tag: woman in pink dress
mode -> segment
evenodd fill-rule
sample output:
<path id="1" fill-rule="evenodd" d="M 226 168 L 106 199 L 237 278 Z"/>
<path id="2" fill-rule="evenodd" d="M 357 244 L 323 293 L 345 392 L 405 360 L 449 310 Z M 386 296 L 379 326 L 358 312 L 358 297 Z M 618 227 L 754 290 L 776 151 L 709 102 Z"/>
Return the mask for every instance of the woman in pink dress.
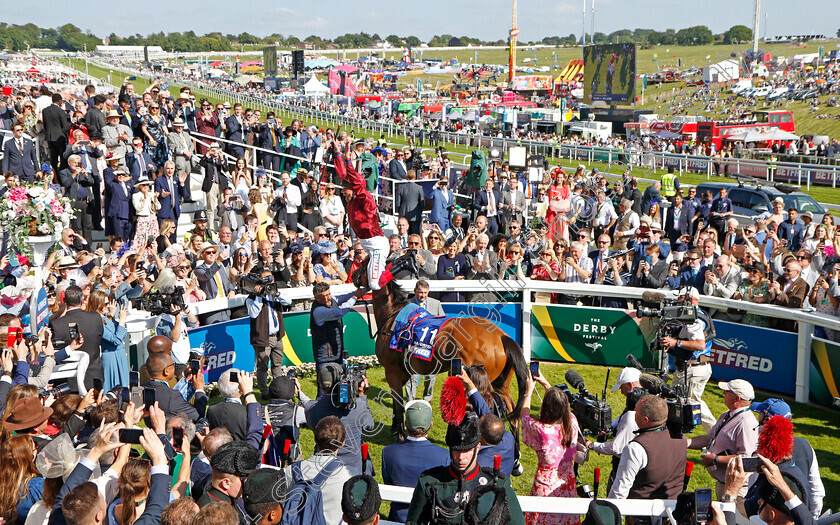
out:
<path id="1" fill-rule="evenodd" d="M 571 412 L 566 395 L 558 388 L 553 386 L 539 373 L 535 379 L 528 378 L 524 405 L 521 412 L 522 430 L 522 442 L 532 448 L 538 456 L 538 468 L 530 496 L 576 497 L 576 480 L 573 467 L 580 432 L 577 420 Z M 530 513 L 526 515 L 527 524 L 564 525 L 580 525 L 580 515 L 542 513 Z M 535 387 L 535 380 L 546 389 L 538 419 L 534 420 L 530 415 L 531 396 Z"/>
<path id="2" fill-rule="evenodd" d="M 547 192 L 548 202 L 548 209 L 546 213 L 545 221 L 549 228 L 551 238 L 556 241 L 561 238 L 568 240 L 568 226 L 565 220 L 565 216 L 570 208 L 570 187 L 569 183 L 564 176 L 558 175 L 549 187 Z"/>

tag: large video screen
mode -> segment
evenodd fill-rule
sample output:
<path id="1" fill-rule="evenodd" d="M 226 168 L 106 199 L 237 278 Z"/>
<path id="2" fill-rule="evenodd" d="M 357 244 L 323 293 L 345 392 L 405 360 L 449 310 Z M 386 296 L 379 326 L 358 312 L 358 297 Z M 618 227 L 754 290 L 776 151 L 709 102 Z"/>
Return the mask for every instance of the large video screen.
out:
<path id="1" fill-rule="evenodd" d="M 264 73 L 266 77 L 273 77 L 277 76 L 277 46 L 270 46 L 263 49 L 263 55 Z"/>
<path id="2" fill-rule="evenodd" d="M 584 46 L 584 81 L 585 99 L 589 102 L 601 101 L 608 102 L 634 102 L 636 85 L 636 45 L 631 43 Z"/>

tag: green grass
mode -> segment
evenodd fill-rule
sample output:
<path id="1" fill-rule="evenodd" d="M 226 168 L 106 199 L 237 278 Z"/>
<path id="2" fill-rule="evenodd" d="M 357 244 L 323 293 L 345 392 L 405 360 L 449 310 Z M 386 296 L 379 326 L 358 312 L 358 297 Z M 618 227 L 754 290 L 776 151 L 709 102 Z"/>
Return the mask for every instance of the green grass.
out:
<path id="1" fill-rule="evenodd" d="M 795 403 L 792 399 L 786 399 L 791 405 L 794 415 L 794 429 L 798 435 L 807 439 L 815 448 L 827 494 L 823 508 L 837 508 L 840 504 L 840 455 L 836 450 L 840 422 L 835 411 L 806 404 Z M 573 368 L 579 372 L 591 392 L 602 392 L 608 368 L 589 365 L 574 365 L 541 363 L 541 371 L 551 384 L 563 383 L 566 370 Z M 375 411 L 374 416 L 382 428 L 376 435 L 366 437 L 377 472 L 377 479 L 381 482 L 380 461 L 382 448 L 394 442 L 390 434 L 390 415 L 391 403 L 387 401 L 383 410 Z M 518 495 L 528 495 L 536 473 L 537 459 L 533 450 L 522 445 L 522 461 L 525 471 L 523 475 L 512 479 L 512 484 Z M 445 376 L 441 374 L 436 382 L 433 403 L 435 418 L 430 437 L 431 442 L 445 447 L 446 426 L 440 418 L 439 411 L 440 395 Z M 611 468 L 610 457 L 592 453 L 589 462 L 579 470 L 579 479 L 591 485 L 593 480 L 593 467 L 600 467 L 605 481 Z M 697 464 L 689 484 L 689 491 L 701 487 L 713 487 L 715 482 L 699 462 L 699 451 L 690 450 L 687 458 Z M 717 417 L 725 411 L 722 392 L 713 381 L 708 384 L 703 398 Z M 368 370 L 371 387 L 368 393 L 368 398 L 375 399 L 382 389 L 387 391 L 383 367 Z M 609 392 L 617 376 L 618 369 L 612 369 L 607 397 L 616 418 L 623 410 L 626 399 L 619 393 Z M 313 433 L 305 430 L 300 436 L 304 455 L 310 455 L 314 449 Z M 305 393 L 314 398 L 316 391 L 313 378 L 301 379 Z M 540 404 L 540 398 L 535 396 L 532 405 L 532 414 L 537 414 Z M 599 496 L 606 497 L 606 482 L 601 484 Z M 758 393 L 757 401 L 772 396 L 768 393 Z M 537 386 L 537 391 L 542 395 L 544 390 Z"/>

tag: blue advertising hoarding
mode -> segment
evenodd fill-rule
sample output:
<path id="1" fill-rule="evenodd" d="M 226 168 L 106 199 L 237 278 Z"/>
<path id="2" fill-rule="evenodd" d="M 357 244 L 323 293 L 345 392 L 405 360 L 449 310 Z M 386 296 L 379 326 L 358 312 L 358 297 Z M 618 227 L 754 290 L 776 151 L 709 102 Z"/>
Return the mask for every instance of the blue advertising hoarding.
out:
<path id="1" fill-rule="evenodd" d="M 744 379 L 750 382 L 755 388 L 793 395 L 795 391 L 795 381 L 797 342 L 797 334 L 771 329 L 715 320 L 716 336 L 713 340 L 712 350 L 713 354 L 712 371 L 713 377 L 720 380 Z"/>

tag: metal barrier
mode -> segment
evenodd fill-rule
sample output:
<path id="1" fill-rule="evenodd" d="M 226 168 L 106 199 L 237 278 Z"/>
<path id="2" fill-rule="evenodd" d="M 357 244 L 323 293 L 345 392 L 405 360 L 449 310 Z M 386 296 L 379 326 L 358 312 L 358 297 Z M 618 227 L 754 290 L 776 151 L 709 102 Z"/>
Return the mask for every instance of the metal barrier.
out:
<path id="1" fill-rule="evenodd" d="M 429 280 L 431 292 L 522 292 L 522 350 L 527 361 L 531 358 L 531 341 L 530 337 L 532 300 L 530 292 L 544 292 L 576 295 L 617 297 L 638 300 L 648 290 L 641 288 L 610 286 L 581 283 L 565 283 L 526 279 L 493 281 L 471 280 Z M 814 326 L 820 326 L 840 331 L 840 319 L 824 314 L 796 309 L 789 309 L 774 305 L 760 304 L 701 295 L 700 305 L 707 308 L 725 309 L 730 308 L 769 317 L 797 321 L 798 325 L 795 398 L 797 402 L 808 403 L 811 348 Z M 191 304 L 196 313 L 207 313 L 243 305 L 245 296 L 238 296 L 232 299 L 217 299 Z M 293 300 L 312 298 L 312 287 L 283 289 L 284 294 Z M 332 292 L 337 295 L 353 291 L 355 287 L 350 284 L 332 286 Z M 401 286 L 412 290 L 416 281 L 400 281 Z"/>

